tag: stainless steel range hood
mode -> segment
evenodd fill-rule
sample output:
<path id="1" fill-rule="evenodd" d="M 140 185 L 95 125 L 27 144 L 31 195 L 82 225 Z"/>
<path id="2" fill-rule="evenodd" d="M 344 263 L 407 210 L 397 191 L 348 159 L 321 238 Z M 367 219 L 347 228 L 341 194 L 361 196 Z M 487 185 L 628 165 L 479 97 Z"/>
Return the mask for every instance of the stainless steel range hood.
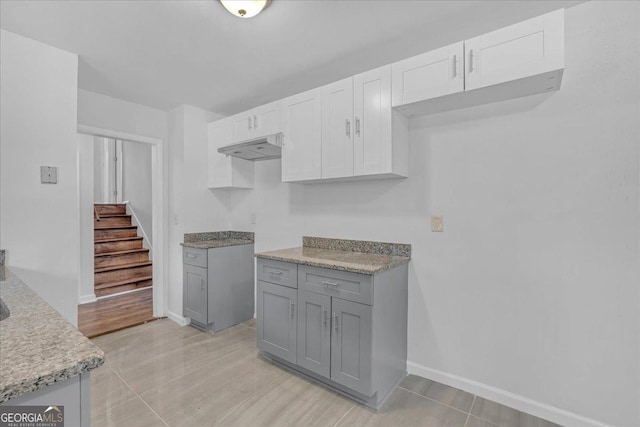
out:
<path id="1" fill-rule="evenodd" d="M 282 132 L 262 137 L 244 141 L 219 148 L 217 152 L 227 155 L 247 160 L 254 161 L 276 159 L 281 157 L 281 150 L 284 136 Z"/>

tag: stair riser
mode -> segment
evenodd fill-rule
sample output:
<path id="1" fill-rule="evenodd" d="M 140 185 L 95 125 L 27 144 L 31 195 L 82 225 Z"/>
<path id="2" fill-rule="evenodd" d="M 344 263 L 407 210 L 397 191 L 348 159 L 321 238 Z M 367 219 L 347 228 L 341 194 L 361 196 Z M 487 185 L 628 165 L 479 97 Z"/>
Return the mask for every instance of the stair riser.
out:
<path id="1" fill-rule="evenodd" d="M 94 266 L 96 269 L 106 267 L 122 265 L 135 263 L 149 261 L 148 252 L 141 252 L 137 253 L 133 253 L 117 255 L 102 256 L 94 258 Z"/>
<path id="2" fill-rule="evenodd" d="M 136 240 L 113 242 L 107 242 L 103 243 L 97 242 L 94 245 L 94 253 L 97 254 L 120 251 L 128 250 L 139 249 L 143 248 L 142 240 Z"/>
<path id="3" fill-rule="evenodd" d="M 100 240 L 120 238 L 127 237 L 137 237 L 137 230 L 134 228 L 130 229 L 124 229 L 120 230 L 116 229 L 98 230 L 94 230 L 94 240 Z"/>
<path id="4" fill-rule="evenodd" d="M 100 289 L 95 290 L 96 296 L 100 297 L 117 293 L 141 288 L 150 287 L 152 286 L 152 280 L 146 280 L 140 282 L 118 286 Z"/>
<path id="5" fill-rule="evenodd" d="M 95 273 L 94 277 L 94 281 L 95 287 L 109 282 L 121 281 L 130 278 L 143 277 L 152 275 L 152 265 L 147 265 L 145 266 L 135 267 L 123 269 L 108 271 L 99 273 Z"/>
<path id="6" fill-rule="evenodd" d="M 102 217 L 99 222 L 94 217 L 94 227 L 117 226 L 128 226 L 132 225 L 130 216 L 123 216 L 121 217 Z"/>
<path id="7" fill-rule="evenodd" d="M 99 215 L 103 215 L 124 214 L 126 213 L 126 206 L 124 205 L 94 205 Z"/>

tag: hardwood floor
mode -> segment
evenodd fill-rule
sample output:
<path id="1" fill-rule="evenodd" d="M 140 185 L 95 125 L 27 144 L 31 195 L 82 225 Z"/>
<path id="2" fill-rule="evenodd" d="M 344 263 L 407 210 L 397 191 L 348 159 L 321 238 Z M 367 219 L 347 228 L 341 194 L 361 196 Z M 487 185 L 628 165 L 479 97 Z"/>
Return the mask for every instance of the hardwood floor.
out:
<path id="1" fill-rule="evenodd" d="M 78 328 L 88 339 L 145 323 L 156 319 L 153 315 L 152 292 L 152 288 L 146 288 L 139 291 L 103 299 L 93 303 L 83 304 L 78 306 Z"/>

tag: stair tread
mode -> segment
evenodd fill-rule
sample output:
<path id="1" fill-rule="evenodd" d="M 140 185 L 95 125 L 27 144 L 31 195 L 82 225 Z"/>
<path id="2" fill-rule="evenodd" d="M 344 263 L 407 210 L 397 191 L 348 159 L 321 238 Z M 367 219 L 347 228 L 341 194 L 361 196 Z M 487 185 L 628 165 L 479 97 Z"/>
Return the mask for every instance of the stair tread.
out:
<path id="1" fill-rule="evenodd" d="M 99 230 L 118 229 L 133 229 L 138 227 L 134 225 L 113 225 L 111 226 L 104 226 L 100 227 L 94 226 L 94 230 Z"/>
<path id="2" fill-rule="evenodd" d="M 111 266 L 99 268 L 94 269 L 94 273 L 99 273 L 116 270 L 123 269 L 128 269 L 138 267 L 143 267 L 148 265 L 152 265 L 152 261 L 146 261 L 142 262 L 125 264 L 115 266 Z"/>
<path id="3" fill-rule="evenodd" d="M 115 218 L 124 217 L 131 217 L 131 215 L 129 214 L 101 214 L 100 216 L 101 220 L 103 218 L 112 218 L 117 217 Z"/>
<path id="4" fill-rule="evenodd" d="M 143 248 L 140 248 L 136 249 L 132 249 L 117 251 L 108 252 L 95 254 L 94 256 L 97 257 L 107 256 L 122 255 L 132 253 L 150 252 L 149 251 L 149 249 Z"/>
<path id="5" fill-rule="evenodd" d="M 94 203 L 94 206 L 98 207 L 103 206 L 108 206 L 113 207 L 111 206 L 120 207 L 126 206 L 125 204 L 121 203 L 120 204 L 116 203 Z"/>
<path id="6" fill-rule="evenodd" d="M 152 280 L 152 276 L 150 274 L 149 276 L 145 276 L 134 278 L 130 278 L 117 281 L 108 282 L 100 284 L 95 285 L 95 289 L 102 289 L 112 287 L 120 286 L 145 281 Z M 151 286 L 153 285 L 148 285 Z"/>
<path id="7" fill-rule="evenodd" d="M 128 241 L 139 240 L 143 240 L 143 237 L 139 236 L 135 236 L 137 237 L 131 237 L 115 238 L 99 240 L 95 240 L 95 243 L 104 243 L 113 242 Z"/>

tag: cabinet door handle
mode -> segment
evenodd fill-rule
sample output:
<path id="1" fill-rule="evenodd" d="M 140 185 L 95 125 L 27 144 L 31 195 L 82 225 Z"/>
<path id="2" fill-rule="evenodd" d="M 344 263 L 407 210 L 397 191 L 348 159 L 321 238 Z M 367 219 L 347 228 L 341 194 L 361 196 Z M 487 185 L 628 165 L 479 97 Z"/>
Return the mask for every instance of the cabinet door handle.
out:
<path id="1" fill-rule="evenodd" d="M 453 55 L 452 62 L 452 67 L 453 71 L 452 74 L 452 78 L 455 79 L 458 75 L 457 55 Z"/>
<path id="2" fill-rule="evenodd" d="M 281 272 L 276 272 L 272 271 L 270 272 L 269 272 L 271 276 L 280 276 L 284 273 L 280 271 Z"/>
<path id="3" fill-rule="evenodd" d="M 339 329 L 338 324 L 338 316 L 334 311 L 333 316 L 334 326 L 334 330 L 337 334 Z"/>
<path id="4" fill-rule="evenodd" d="M 348 119 L 346 119 L 346 136 L 350 138 L 351 134 L 350 124 L 350 120 Z"/>
<path id="5" fill-rule="evenodd" d="M 323 325 L 326 329 L 328 321 L 327 316 L 328 313 L 325 307 L 322 307 Z"/>
<path id="6" fill-rule="evenodd" d="M 197 256 L 193 254 L 187 253 L 187 258 L 191 258 L 195 259 Z"/>
<path id="7" fill-rule="evenodd" d="M 252 126 L 252 119 L 250 115 L 248 118 L 248 130 L 251 130 Z"/>
<path id="8" fill-rule="evenodd" d="M 253 115 L 253 123 L 254 129 L 257 129 L 258 125 L 257 115 Z"/>
<path id="9" fill-rule="evenodd" d="M 322 281 L 320 282 L 326 286 L 324 287 L 331 286 L 336 288 L 340 286 L 340 284 L 339 283 L 326 281 Z"/>
<path id="10" fill-rule="evenodd" d="M 360 120 L 357 116 L 355 119 L 355 131 L 356 135 L 360 136 Z"/>
<path id="11" fill-rule="evenodd" d="M 204 281 L 202 277 L 201 280 L 201 290 L 204 291 Z"/>
<path id="12" fill-rule="evenodd" d="M 293 302 L 291 302 L 290 307 L 290 312 L 291 318 L 294 318 L 295 310 L 295 303 Z"/>
<path id="13" fill-rule="evenodd" d="M 473 49 L 470 49 L 469 52 L 469 74 L 473 72 L 474 70 L 474 64 L 473 62 L 474 58 Z"/>

